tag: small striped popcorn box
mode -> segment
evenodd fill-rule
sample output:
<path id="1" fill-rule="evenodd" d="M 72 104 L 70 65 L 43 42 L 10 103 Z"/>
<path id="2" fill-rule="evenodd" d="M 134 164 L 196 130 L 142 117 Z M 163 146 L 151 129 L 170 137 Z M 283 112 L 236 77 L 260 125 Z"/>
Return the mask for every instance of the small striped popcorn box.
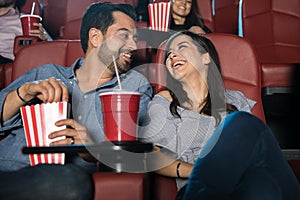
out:
<path id="1" fill-rule="evenodd" d="M 56 127 L 55 122 L 61 119 L 66 119 L 68 114 L 68 102 L 56 102 L 54 103 L 45 103 L 33 105 L 28 105 L 20 108 L 23 123 L 27 146 L 29 147 L 42 146 L 49 146 L 50 142 L 63 138 L 61 137 L 51 141 L 48 137 L 49 134 L 55 131 L 60 130 L 67 127 Z M 50 153 L 48 154 L 30 154 L 29 157 L 31 166 L 39 164 L 65 164 L 65 153 Z"/>
<path id="2" fill-rule="evenodd" d="M 157 3 L 149 3 L 148 6 L 149 19 L 150 25 L 150 29 L 158 31 L 162 31 L 167 32 L 169 28 L 170 24 L 170 19 L 171 3 L 169 2 L 161 2 Z"/>

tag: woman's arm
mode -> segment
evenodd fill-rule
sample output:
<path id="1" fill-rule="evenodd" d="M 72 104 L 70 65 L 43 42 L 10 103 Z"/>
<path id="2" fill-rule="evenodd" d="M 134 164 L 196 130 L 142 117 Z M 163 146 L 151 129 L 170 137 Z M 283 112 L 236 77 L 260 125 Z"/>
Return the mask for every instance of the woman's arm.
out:
<path id="1" fill-rule="evenodd" d="M 150 104 L 149 108 L 150 118 L 150 123 L 144 130 L 140 131 L 140 135 L 144 142 L 152 142 L 158 144 L 155 148 L 156 151 L 160 153 L 157 159 L 157 166 L 159 165 L 159 169 L 155 170 L 155 172 L 162 175 L 171 177 L 175 177 L 186 178 L 190 176 L 193 166 L 193 164 L 188 163 L 175 159 L 175 157 L 168 156 L 163 153 L 159 152 L 160 150 L 160 145 L 167 147 L 170 151 L 174 153 L 175 151 L 169 143 L 172 143 L 171 139 L 165 139 L 168 138 L 175 138 L 174 134 L 176 131 L 176 127 L 174 124 L 172 119 L 170 120 L 167 113 L 169 109 L 166 105 L 170 105 L 168 104 L 162 103 L 162 100 L 156 97 Z M 163 97 L 169 101 L 172 101 L 172 98 L 168 90 L 161 90 L 158 94 Z"/>
<path id="2" fill-rule="evenodd" d="M 160 159 L 163 159 L 164 161 L 169 160 L 171 161 L 165 163 L 170 163 L 170 164 L 155 171 L 157 173 L 164 176 L 180 178 L 189 178 L 190 175 L 192 171 L 194 165 L 180 160 L 175 160 L 165 155 L 161 155 L 164 157 Z M 156 146 L 155 149 L 158 150 L 161 148 Z"/>
<path id="3" fill-rule="evenodd" d="M 192 171 L 194 165 L 189 163 L 184 162 L 179 160 L 177 160 L 175 161 L 169 165 L 165 167 L 158 170 L 156 170 L 156 173 L 166 176 L 180 178 L 189 178 L 190 175 Z"/>

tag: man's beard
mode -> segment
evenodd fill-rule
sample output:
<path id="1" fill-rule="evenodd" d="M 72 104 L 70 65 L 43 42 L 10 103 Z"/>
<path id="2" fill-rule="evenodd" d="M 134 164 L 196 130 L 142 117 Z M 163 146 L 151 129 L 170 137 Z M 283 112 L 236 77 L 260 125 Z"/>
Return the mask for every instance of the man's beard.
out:
<path id="1" fill-rule="evenodd" d="M 108 47 L 106 42 L 104 41 L 101 45 L 97 54 L 99 59 L 103 64 L 107 66 L 107 68 L 111 70 L 114 74 L 115 72 L 116 74 L 115 69 L 113 57 L 115 58 L 115 60 L 117 67 L 119 73 L 123 73 L 128 71 L 130 68 L 130 63 L 126 62 L 122 62 L 119 58 L 122 52 L 122 51 L 120 48 L 118 52 L 117 51 L 113 51 Z"/>

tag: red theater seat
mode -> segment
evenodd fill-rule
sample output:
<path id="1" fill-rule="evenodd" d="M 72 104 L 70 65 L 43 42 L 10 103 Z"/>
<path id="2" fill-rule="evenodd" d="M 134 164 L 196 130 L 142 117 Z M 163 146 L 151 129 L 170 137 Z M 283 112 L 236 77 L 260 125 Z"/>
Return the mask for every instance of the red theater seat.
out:
<path id="1" fill-rule="evenodd" d="M 35 5 L 33 14 L 41 16 L 43 19 L 44 15 L 43 16 L 44 9 L 43 4 L 39 1 L 41 0 L 25 0 L 25 1 L 24 5 L 20 8 L 20 12 L 26 14 L 30 14 L 31 12 L 32 6 L 34 1 Z"/>
<path id="2" fill-rule="evenodd" d="M 5 71 L 4 67 L 5 69 L 5 64 L 0 64 L 0 90 L 5 87 L 5 75 L 4 77 L 5 73 Z"/>
<path id="3" fill-rule="evenodd" d="M 91 3 L 96 2 L 96 0 L 83 0 L 85 1 L 79 0 L 49 0 L 48 3 L 47 8 L 47 12 L 46 10 L 47 15 L 45 16 L 46 28 L 50 34 L 54 39 L 61 38 L 62 38 L 62 34 L 64 30 L 64 27 L 66 23 L 74 21 L 82 17 L 83 14 L 86 9 Z"/>
<path id="4" fill-rule="evenodd" d="M 122 200 L 150 200 L 149 187 L 149 182 L 148 175 L 143 173 L 106 173 L 98 172 L 93 174 L 94 185 L 95 189 L 95 194 L 94 199 L 97 200 L 103 199 Z"/>
<path id="5" fill-rule="evenodd" d="M 212 1 L 210 0 L 197 0 L 198 5 L 200 13 L 204 21 L 204 24 L 213 32 L 215 32 L 215 20 L 213 14 Z"/>
<path id="6" fill-rule="evenodd" d="M 48 0 L 47 5 L 45 11 L 45 24 L 46 28 L 50 34 L 54 39 L 60 38 L 69 39 L 76 39 L 76 38 L 68 34 L 72 33 L 69 31 L 75 30 L 75 34 L 79 36 L 79 30 L 81 22 L 81 19 L 85 11 L 91 3 L 98 2 L 104 2 L 104 0 Z M 113 0 L 108 2 L 119 3 L 126 3 L 136 7 L 138 2 L 137 0 Z M 65 34 L 65 29 L 67 28 L 68 33 Z M 69 26 L 73 26 L 71 30 Z"/>
<path id="7" fill-rule="evenodd" d="M 272 89 L 275 88 L 274 92 L 278 92 L 278 87 L 281 87 L 281 91 L 284 91 L 284 87 L 289 87 L 294 86 L 293 78 L 293 74 L 295 71 L 295 65 L 300 64 L 300 5 L 300 1 L 296 0 L 283 1 L 279 0 L 267 0 L 263 1 L 259 0 L 244 0 L 243 2 L 241 19 L 243 36 L 249 40 L 253 45 L 257 53 L 259 61 L 262 65 L 262 86 L 267 87 L 269 92 L 273 94 Z"/>
<path id="8" fill-rule="evenodd" d="M 2 79 L 3 83 L 2 82 L 4 88 L 5 87 L 11 82 L 12 67 L 13 63 L 8 63 L 4 65 L 3 66 L 3 81 Z"/>
<path id="9" fill-rule="evenodd" d="M 215 33 L 225 33 L 238 34 L 238 12 L 239 0 L 215 0 L 215 13 L 214 17 Z"/>
<path id="10" fill-rule="evenodd" d="M 84 55 L 82 50 L 80 44 L 79 40 L 56 40 L 58 41 L 42 42 L 36 43 L 25 47 L 20 50 L 16 55 L 12 68 L 12 80 L 14 80 L 21 75 L 29 70 L 34 68 L 42 64 L 51 63 L 57 64 L 65 66 L 69 66 L 79 57 L 83 57 Z"/>
<path id="11" fill-rule="evenodd" d="M 222 73 L 225 85 L 225 88 L 242 91 L 245 95 L 247 97 L 256 101 L 257 102 L 252 111 L 254 115 L 255 115 L 265 122 L 265 118 L 261 96 L 261 67 L 251 44 L 247 40 L 232 34 L 219 34 L 216 33 L 212 34 L 205 34 L 213 43 L 218 51 L 221 65 Z M 151 186 L 156 199 L 173 200 L 176 195 L 176 186 L 174 178 L 169 178 L 158 175 L 154 176 L 154 185 Z M 165 77 L 163 68 L 164 66 L 164 50 L 165 42 L 163 42 L 160 47 L 157 53 L 156 61 L 158 65 L 156 78 L 162 83 L 162 86 L 165 85 Z"/>

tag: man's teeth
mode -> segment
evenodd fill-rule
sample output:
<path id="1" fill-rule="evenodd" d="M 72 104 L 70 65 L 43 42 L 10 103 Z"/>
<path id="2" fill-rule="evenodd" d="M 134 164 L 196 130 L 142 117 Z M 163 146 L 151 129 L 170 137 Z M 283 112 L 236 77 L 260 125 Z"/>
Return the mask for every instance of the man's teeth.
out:
<path id="1" fill-rule="evenodd" d="M 128 58 L 131 58 L 131 54 L 129 53 L 122 53 L 122 55 Z"/>

